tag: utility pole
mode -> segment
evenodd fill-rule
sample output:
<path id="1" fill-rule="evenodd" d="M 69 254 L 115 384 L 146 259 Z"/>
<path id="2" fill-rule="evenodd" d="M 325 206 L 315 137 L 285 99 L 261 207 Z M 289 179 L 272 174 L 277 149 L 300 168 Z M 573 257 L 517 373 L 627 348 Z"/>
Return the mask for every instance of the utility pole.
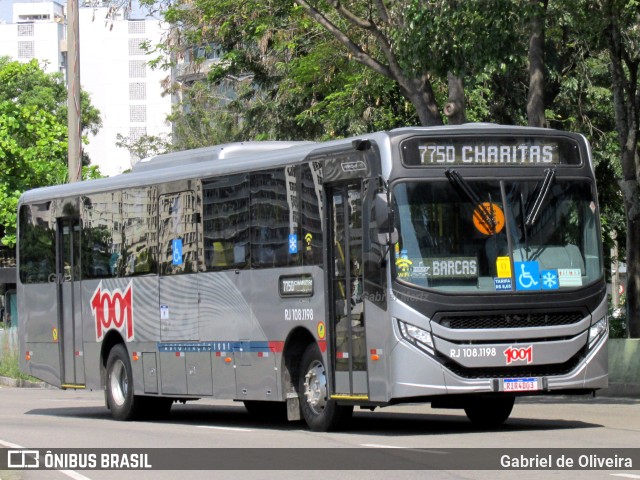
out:
<path id="1" fill-rule="evenodd" d="M 79 0 L 67 0 L 67 76 L 68 102 L 68 171 L 69 183 L 81 180 L 81 125 L 80 76 L 79 33 Z"/>

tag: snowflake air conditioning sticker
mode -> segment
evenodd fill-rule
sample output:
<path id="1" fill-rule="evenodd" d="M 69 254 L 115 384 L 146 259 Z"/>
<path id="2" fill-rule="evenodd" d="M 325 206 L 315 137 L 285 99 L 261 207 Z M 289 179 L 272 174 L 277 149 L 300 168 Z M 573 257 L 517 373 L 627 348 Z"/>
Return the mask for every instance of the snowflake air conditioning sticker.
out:
<path id="1" fill-rule="evenodd" d="M 543 270 L 540 272 L 541 280 L 541 288 L 544 290 L 554 290 L 559 288 L 559 283 L 558 272 L 555 270 Z"/>

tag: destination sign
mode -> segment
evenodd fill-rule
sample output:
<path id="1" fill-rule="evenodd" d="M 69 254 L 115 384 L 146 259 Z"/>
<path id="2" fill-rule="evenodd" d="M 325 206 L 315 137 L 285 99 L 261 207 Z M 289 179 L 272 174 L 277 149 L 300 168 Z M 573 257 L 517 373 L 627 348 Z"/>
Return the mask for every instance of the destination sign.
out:
<path id="1" fill-rule="evenodd" d="M 313 296 L 313 279 L 311 275 L 307 274 L 300 274 L 302 275 L 282 276 L 279 279 L 279 288 L 280 296 L 285 297 L 296 297 Z"/>
<path id="2" fill-rule="evenodd" d="M 580 159 L 577 144 L 569 138 L 485 136 L 481 137 L 470 137 L 424 137 L 408 139 L 402 143 L 403 160 L 405 165 L 425 167 L 472 166 L 542 166 L 565 165 L 580 165 Z"/>

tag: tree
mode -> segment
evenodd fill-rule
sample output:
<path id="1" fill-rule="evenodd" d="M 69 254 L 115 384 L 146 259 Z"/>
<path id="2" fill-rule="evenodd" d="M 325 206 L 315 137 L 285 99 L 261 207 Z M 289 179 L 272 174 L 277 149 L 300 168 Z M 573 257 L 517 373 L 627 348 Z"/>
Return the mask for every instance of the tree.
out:
<path id="1" fill-rule="evenodd" d="M 544 82 L 545 18 L 548 5 L 548 0 L 529 0 L 532 8 L 530 24 L 530 37 L 528 53 L 529 63 L 529 90 L 527 104 L 527 114 L 529 126 L 540 127 L 546 126 L 544 98 Z"/>
<path id="2" fill-rule="evenodd" d="M 447 79 L 449 97 L 444 112 L 451 123 L 462 123 L 465 119 L 465 105 L 463 81 L 466 76 L 505 56 L 513 42 L 514 30 L 509 22 L 515 15 L 515 4 L 505 0 L 491 2 L 482 0 L 424 2 L 420 0 L 399 0 L 395 1 L 373 0 L 362 2 L 356 0 L 338 1 L 295 0 L 312 19 L 333 35 L 354 60 L 397 83 L 403 96 L 413 104 L 422 125 L 437 125 L 443 123 L 434 87 L 434 78 Z"/>
<path id="3" fill-rule="evenodd" d="M 116 137 L 116 146 L 120 148 L 124 148 L 129 151 L 133 159 L 138 160 L 168 152 L 171 147 L 170 138 L 166 135 L 143 135 L 136 139 L 124 136 L 118 133 Z"/>
<path id="4" fill-rule="evenodd" d="M 45 74 L 35 60 L 25 64 L 0 57 L 0 158 L 2 165 L 0 176 L 0 233 L 2 244 L 9 246 L 15 245 L 16 210 L 20 195 L 28 189 L 65 182 L 67 173 L 67 151 L 66 90 L 60 74 Z M 95 132 L 100 124 L 99 112 L 91 106 L 88 97 L 84 94 L 82 104 L 85 129 Z M 86 174 L 96 176 L 96 168 L 86 167 Z"/>
<path id="5" fill-rule="evenodd" d="M 601 4 L 601 13 L 606 25 L 604 30 L 611 64 L 611 78 L 616 128 L 620 150 L 620 164 L 622 176 L 619 183 L 626 215 L 627 314 L 630 337 L 636 338 L 640 337 L 640 250 L 638 246 L 640 242 L 640 157 L 638 153 L 638 146 L 640 122 L 640 85 L 638 76 L 640 63 L 640 5 L 634 0 L 603 0 Z"/>
<path id="6" fill-rule="evenodd" d="M 176 27 L 165 41 L 163 48 L 171 50 L 174 60 L 189 56 L 195 64 L 188 72 L 198 72 L 198 61 L 207 62 L 207 53 L 213 49 L 224 52 L 220 61 L 208 62 L 203 68 L 209 75 L 189 75 L 186 81 L 171 86 L 169 93 L 179 93 L 183 101 L 170 117 L 174 125 L 173 148 L 192 148 L 209 144 L 233 141 L 269 139 L 274 140 L 325 139 L 418 123 L 413 106 L 403 97 L 397 84 L 350 59 L 348 55 L 337 55 L 341 47 L 329 33 L 306 16 L 301 8 L 290 2 L 277 0 L 269 3 L 253 0 L 245 2 L 199 0 L 188 4 L 174 3 L 165 10 L 164 17 Z M 205 54 L 199 57 L 194 52 Z"/>

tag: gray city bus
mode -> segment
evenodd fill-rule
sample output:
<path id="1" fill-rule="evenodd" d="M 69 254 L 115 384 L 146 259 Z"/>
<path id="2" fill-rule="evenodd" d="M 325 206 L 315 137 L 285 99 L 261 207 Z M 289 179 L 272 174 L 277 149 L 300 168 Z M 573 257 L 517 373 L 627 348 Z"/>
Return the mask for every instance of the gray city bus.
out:
<path id="1" fill-rule="evenodd" d="M 241 400 L 252 414 L 286 414 L 289 420 L 304 419 L 312 430 L 325 431 L 343 426 L 355 407 L 372 408 L 410 402 L 430 402 L 434 408 L 463 408 L 471 421 L 483 426 L 497 426 L 508 418 L 518 395 L 588 394 L 607 386 L 607 305 L 594 168 L 588 144 L 583 136 L 547 129 L 471 124 L 462 126 L 405 128 L 328 142 L 246 142 L 166 154 L 141 161 L 126 175 L 28 191 L 19 200 L 18 283 L 22 371 L 60 388 L 104 389 L 106 405 L 115 419 L 126 420 L 168 414 L 173 402 L 208 398 Z"/>

